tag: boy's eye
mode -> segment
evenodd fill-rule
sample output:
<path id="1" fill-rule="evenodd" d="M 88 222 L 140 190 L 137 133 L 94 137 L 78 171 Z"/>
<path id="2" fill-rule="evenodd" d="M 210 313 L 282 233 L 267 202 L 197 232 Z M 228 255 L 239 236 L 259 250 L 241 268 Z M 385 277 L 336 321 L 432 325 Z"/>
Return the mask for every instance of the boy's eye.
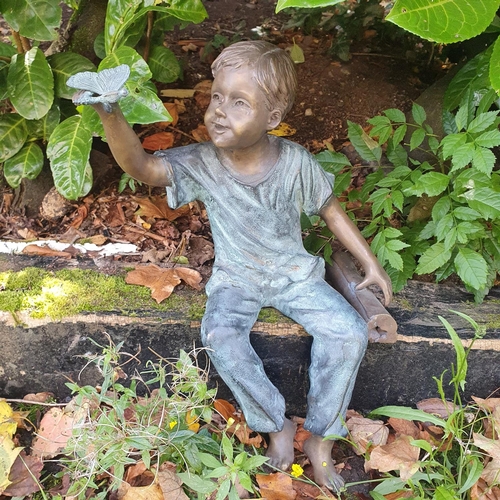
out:
<path id="1" fill-rule="evenodd" d="M 219 101 L 220 99 L 220 95 L 215 93 L 215 94 L 212 95 L 212 100 Z"/>
<path id="2" fill-rule="evenodd" d="M 238 99 L 235 103 L 235 106 L 239 107 L 243 106 L 247 106 L 246 105 L 245 101 L 239 100 Z"/>

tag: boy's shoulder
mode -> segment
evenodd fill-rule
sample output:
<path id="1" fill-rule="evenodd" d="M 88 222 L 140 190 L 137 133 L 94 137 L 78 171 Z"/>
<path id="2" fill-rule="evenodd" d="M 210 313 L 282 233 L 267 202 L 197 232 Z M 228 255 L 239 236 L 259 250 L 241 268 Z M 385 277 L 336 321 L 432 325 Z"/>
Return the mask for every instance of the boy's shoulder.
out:
<path id="1" fill-rule="evenodd" d="M 206 141 L 208 142 L 197 143 L 184 146 L 175 147 L 170 149 L 156 151 L 154 155 L 166 158 L 170 162 L 179 162 L 183 163 L 191 161 L 194 159 L 198 159 L 204 161 L 211 157 L 214 152 L 215 147 L 211 141 Z"/>

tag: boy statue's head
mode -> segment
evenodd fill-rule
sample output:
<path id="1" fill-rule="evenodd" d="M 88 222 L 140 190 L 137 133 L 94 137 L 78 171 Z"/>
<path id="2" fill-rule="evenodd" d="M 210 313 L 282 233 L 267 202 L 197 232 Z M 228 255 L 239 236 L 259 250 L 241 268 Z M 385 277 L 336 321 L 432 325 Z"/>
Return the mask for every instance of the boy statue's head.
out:
<path id="1" fill-rule="evenodd" d="M 214 78 L 223 68 L 235 68 L 248 67 L 252 72 L 252 77 L 264 95 L 268 109 L 279 109 L 281 113 L 281 119 L 291 110 L 294 101 L 297 87 L 297 80 L 294 63 L 286 52 L 273 44 L 263 41 L 241 41 L 233 44 L 224 49 L 212 64 L 212 71 Z"/>

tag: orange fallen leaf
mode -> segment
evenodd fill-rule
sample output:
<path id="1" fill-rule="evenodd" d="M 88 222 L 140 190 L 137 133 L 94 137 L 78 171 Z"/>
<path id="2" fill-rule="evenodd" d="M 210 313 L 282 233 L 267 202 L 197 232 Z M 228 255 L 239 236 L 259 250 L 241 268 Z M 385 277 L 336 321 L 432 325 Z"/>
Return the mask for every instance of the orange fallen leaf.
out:
<path id="1" fill-rule="evenodd" d="M 172 118 L 172 120 L 171 121 L 159 122 L 158 125 L 164 127 L 171 125 L 175 127 L 178 122 L 179 117 L 179 113 L 178 106 L 176 103 L 163 103 L 163 104 L 165 108 Z"/>
<path id="2" fill-rule="evenodd" d="M 133 197 L 132 199 L 139 204 L 139 208 L 136 213 L 138 216 L 155 218 L 160 219 L 164 219 L 171 221 L 175 220 L 180 217 L 190 213 L 190 209 L 188 205 L 184 205 L 178 209 L 173 210 L 168 206 L 166 198 L 163 194 L 159 196 L 143 197 Z"/>
<path id="3" fill-rule="evenodd" d="M 381 420 L 373 420 L 362 417 L 353 417 L 346 421 L 346 425 L 350 433 L 350 438 L 355 444 L 354 450 L 356 454 L 360 455 L 364 454 L 371 445 L 384 445 L 387 441 L 389 430 Z"/>
<path id="4" fill-rule="evenodd" d="M 484 480 L 480 478 L 470 489 L 470 500 L 498 500 L 500 497 L 500 488 L 496 486 L 490 487 Z"/>
<path id="5" fill-rule="evenodd" d="M 51 408 L 43 417 L 40 423 L 39 429 L 32 444 L 32 450 L 31 454 L 42 459 L 47 458 L 51 458 L 61 453 L 71 436 L 74 423 L 74 414 L 65 412 L 59 408 Z"/>
<path id="6" fill-rule="evenodd" d="M 500 398 L 489 398 L 483 399 L 478 397 L 472 396 L 472 398 L 477 405 L 481 408 L 487 410 L 491 412 L 495 411 L 496 408 L 500 407 Z"/>
<path id="7" fill-rule="evenodd" d="M 420 429 L 411 421 L 392 417 L 388 419 L 388 423 L 395 431 L 397 435 L 407 435 L 412 437 L 415 439 L 420 439 Z"/>
<path id="8" fill-rule="evenodd" d="M 22 251 L 23 254 L 43 256 L 50 257 L 60 257 L 68 259 L 72 259 L 72 254 L 69 252 L 53 250 L 46 246 L 31 245 L 27 245 Z"/>
<path id="9" fill-rule="evenodd" d="M 297 494 L 293 487 L 292 477 L 284 473 L 279 472 L 267 475 L 256 474 L 256 480 L 259 486 L 261 496 L 267 500 L 295 500 Z"/>
<path id="10" fill-rule="evenodd" d="M 396 440 L 389 444 L 375 447 L 371 452 L 370 459 L 365 462 L 365 470 L 377 469 L 381 472 L 399 471 L 401 479 L 405 481 L 418 471 L 420 465 L 419 460 L 420 448 L 410 444 L 413 439 L 409 436 L 399 436 Z"/>
<path id="11" fill-rule="evenodd" d="M 164 500 L 189 500 L 182 487 L 182 482 L 175 472 L 176 468 L 174 464 L 167 462 L 162 463 L 162 464 L 157 472 L 157 481 L 160 486 L 164 496 Z"/>
<path id="12" fill-rule="evenodd" d="M 143 147 L 148 150 L 155 151 L 167 149 L 173 147 L 175 139 L 174 138 L 174 134 L 171 132 L 158 132 L 158 133 L 147 136 L 142 142 Z"/>
<path id="13" fill-rule="evenodd" d="M 117 492 L 117 496 L 118 500 L 165 500 L 162 489 L 159 484 L 155 482 L 148 486 L 129 486 L 127 482 L 122 482 Z"/>
<path id="14" fill-rule="evenodd" d="M 231 418 L 239 421 L 234 405 L 227 401 L 222 399 L 215 399 L 214 402 L 214 407 L 217 412 L 227 421 Z"/>
<path id="15" fill-rule="evenodd" d="M 199 420 L 195 413 L 191 410 L 190 412 L 186 413 L 186 422 L 188 425 L 188 429 L 194 433 L 198 432 L 198 431 L 200 427 Z"/>
<path id="16" fill-rule="evenodd" d="M 304 443 L 312 434 L 300 425 L 297 429 L 294 439 L 294 448 L 298 450 L 298 451 L 302 453 L 303 451 L 303 447 Z"/>
<path id="17" fill-rule="evenodd" d="M 270 135 L 274 135 L 280 137 L 285 137 L 294 135 L 296 133 L 296 129 L 295 129 L 288 124 L 284 122 L 282 122 L 278 127 L 274 129 L 269 132 Z"/>
<path id="18" fill-rule="evenodd" d="M 208 131 L 205 125 L 201 124 L 197 126 L 197 128 L 191 131 L 191 135 L 195 138 L 197 142 L 206 142 L 210 140 L 210 135 L 209 137 Z"/>
<path id="19" fill-rule="evenodd" d="M 210 103 L 211 98 L 211 94 L 212 80 L 203 80 L 197 84 L 194 88 L 194 98 L 198 107 L 202 110 L 206 109 Z"/>
<path id="20" fill-rule="evenodd" d="M 159 303 L 169 297 L 177 285 L 183 280 L 195 289 L 200 289 L 199 285 L 202 279 L 200 273 L 192 269 L 184 268 L 161 268 L 153 264 L 151 265 L 138 267 L 134 270 L 128 273 L 125 279 L 126 283 L 131 284 L 146 286 L 150 288 L 152 292 L 151 296 Z"/>

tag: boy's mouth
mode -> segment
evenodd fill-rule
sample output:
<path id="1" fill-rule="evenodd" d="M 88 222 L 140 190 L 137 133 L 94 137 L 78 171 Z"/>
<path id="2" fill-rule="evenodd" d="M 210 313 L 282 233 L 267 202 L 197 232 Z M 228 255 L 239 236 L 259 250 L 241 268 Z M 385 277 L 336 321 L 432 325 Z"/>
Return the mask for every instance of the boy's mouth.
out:
<path id="1" fill-rule="evenodd" d="M 218 122 L 212 122 L 212 125 L 216 133 L 221 133 L 228 129 L 229 128 L 225 126 Z"/>

